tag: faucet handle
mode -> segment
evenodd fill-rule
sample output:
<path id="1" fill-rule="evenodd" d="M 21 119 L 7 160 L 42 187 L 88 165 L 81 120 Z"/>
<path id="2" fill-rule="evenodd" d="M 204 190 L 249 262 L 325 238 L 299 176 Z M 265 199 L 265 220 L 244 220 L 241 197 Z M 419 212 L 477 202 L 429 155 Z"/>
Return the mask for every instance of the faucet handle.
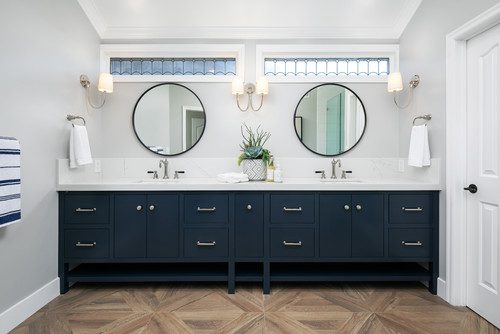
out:
<path id="1" fill-rule="evenodd" d="M 346 179 L 347 177 L 346 173 L 347 174 L 352 174 L 352 171 L 350 170 L 343 170 L 342 173 L 341 179 L 342 177 L 342 179 Z"/>
<path id="2" fill-rule="evenodd" d="M 326 179 L 325 171 L 323 170 L 318 170 L 314 172 L 317 174 L 321 174 L 321 179 Z"/>
<path id="3" fill-rule="evenodd" d="M 183 174 L 186 172 L 183 170 L 176 170 L 174 173 L 174 179 L 179 179 L 179 174 Z"/>
<path id="4" fill-rule="evenodd" d="M 155 169 L 155 171 L 150 170 L 152 171 L 147 171 L 148 174 L 153 174 L 153 179 L 158 179 L 158 173 Z"/>

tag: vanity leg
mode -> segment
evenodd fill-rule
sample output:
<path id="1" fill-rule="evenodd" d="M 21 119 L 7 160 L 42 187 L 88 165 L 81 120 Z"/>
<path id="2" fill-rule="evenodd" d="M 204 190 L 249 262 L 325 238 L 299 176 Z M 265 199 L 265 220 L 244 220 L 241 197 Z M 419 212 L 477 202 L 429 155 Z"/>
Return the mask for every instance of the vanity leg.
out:
<path id="1" fill-rule="evenodd" d="M 429 269 L 431 273 L 431 279 L 429 280 L 429 284 L 428 291 L 434 295 L 438 294 L 437 293 L 437 288 L 438 270 L 438 265 L 433 263 L 429 263 Z"/>
<path id="2" fill-rule="evenodd" d="M 264 262 L 263 265 L 263 294 L 270 294 L 270 263 L 268 262 Z"/>
<path id="3" fill-rule="evenodd" d="M 67 275 L 69 268 L 69 264 L 65 263 L 61 263 L 59 267 L 60 288 L 60 294 L 65 294 L 69 289 L 69 284 L 67 280 Z"/>
<path id="4" fill-rule="evenodd" d="M 233 262 L 229 262 L 228 265 L 228 294 L 234 294 L 235 292 L 235 263 Z"/>

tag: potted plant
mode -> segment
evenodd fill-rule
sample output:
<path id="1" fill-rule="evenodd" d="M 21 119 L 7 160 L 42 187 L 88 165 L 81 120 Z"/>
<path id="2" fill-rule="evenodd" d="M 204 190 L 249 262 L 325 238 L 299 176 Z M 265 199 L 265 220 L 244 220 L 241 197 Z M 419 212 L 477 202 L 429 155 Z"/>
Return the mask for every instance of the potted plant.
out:
<path id="1" fill-rule="evenodd" d="M 260 126 L 255 130 L 245 124 L 241 125 L 241 133 L 243 138 L 243 142 L 240 146 L 242 152 L 238 159 L 238 165 L 241 165 L 244 173 L 248 175 L 249 180 L 254 181 L 262 181 L 266 179 L 267 173 L 267 164 L 269 163 L 271 155 L 269 150 L 264 148 L 265 143 L 267 142 L 271 135 L 269 132 L 262 130 Z"/>

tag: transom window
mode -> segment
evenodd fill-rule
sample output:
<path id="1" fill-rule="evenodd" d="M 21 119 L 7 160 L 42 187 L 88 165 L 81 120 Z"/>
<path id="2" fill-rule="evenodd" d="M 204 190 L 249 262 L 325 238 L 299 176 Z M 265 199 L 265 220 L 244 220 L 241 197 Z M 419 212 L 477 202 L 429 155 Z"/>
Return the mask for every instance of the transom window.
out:
<path id="1" fill-rule="evenodd" d="M 356 58 L 337 58 L 333 57 L 303 58 L 276 57 L 270 58 L 265 57 L 264 60 L 264 74 L 267 76 L 306 77 L 335 76 L 387 76 L 390 71 L 390 59 L 386 57 L 374 58 L 368 58 L 364 57 Z"/>
<path id="2" fill-rule="evenodd" d="M 206 76 L 215 75 L 219 76 L 236 75 L 236 58 L 110 58 L 110 73 L 115 76 L 124 75 L 175 75 L 190 76 L 199 75 Z"/>

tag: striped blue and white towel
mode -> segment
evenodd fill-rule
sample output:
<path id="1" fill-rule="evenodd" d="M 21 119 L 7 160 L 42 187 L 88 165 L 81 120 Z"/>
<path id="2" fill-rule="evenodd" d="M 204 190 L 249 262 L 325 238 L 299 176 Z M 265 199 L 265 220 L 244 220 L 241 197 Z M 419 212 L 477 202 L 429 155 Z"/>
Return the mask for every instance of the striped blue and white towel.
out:
<path id="1" fill-rule="evenodd" d="M 20 146 L 18 141 L 16 138 L 0 136 L 0 227 L 6 226 L 14 223 L 20 221 L 21 217 L 21 193 L 20 160 Z"/>

